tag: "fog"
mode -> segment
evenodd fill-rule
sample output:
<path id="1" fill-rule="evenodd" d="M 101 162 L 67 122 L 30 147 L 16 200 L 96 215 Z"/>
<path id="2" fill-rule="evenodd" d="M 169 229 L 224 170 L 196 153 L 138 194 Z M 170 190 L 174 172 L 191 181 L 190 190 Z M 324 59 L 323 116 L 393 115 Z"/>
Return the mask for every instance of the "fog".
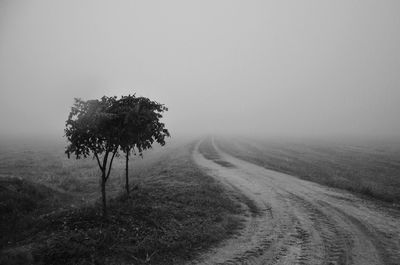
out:
<path id="1" fill-rule="evenodd" d="M 75 97 L 86 99 L 98 98 L 104 95 L 123 95 L 135 93 L 163 103 L 169 108 L 163 119 L 173 135 L 209 133 L 278 136 L 328 137 L 339 136 L 386 138 L 400 136 L 400 1 L 232 1 L 61 1 L 47 0 L 29 1 L 1 0 L 0 6 L 0 136 L 49 135 L 62 138 L 66 118 Z"/>

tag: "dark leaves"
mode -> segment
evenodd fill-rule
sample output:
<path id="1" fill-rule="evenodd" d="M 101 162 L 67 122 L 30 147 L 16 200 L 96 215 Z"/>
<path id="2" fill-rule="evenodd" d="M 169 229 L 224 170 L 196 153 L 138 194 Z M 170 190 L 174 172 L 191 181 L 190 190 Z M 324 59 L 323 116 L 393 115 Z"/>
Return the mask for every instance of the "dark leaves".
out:
<path id="1" fill-rule="evenodd" d="M 135 148 L 140 155 L 145 150 L 150 148 L 154 142 L 165 145 L 165 138 L 170 136 L 169 131 L 165 128 L 165 124 L 160 121 L 163 112 L 168 110 L 164 105 L 156 102 L 144 97 L 137 97 L 134 95 L 128 95 L 120 98 L 103 96 L 100 100 L 82 100 L 77 97 L 66 122 L 65 136 L 70 143 L 67 148 L 65 153 L 70 157 L 71 153 L 75 155 L 77 159 L 89 156 L 91 152 L 97 154 L 107 153 L 120 147 L 123 152 L 135 152 Z"/>

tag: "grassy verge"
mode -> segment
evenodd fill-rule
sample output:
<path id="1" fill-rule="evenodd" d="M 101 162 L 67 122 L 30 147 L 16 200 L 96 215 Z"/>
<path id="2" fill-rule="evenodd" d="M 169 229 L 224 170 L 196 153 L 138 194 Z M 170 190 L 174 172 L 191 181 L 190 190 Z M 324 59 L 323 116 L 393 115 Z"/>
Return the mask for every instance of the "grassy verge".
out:
<path id="1" fill-rule="evenodd" d="M 376 199 L 398 205 L 400 204 L 400 147 L 392 145 L 388 146 L 370 143 L 366 144 L 350 145 L 326 143 L 297 143 L 269 142 L 262 140 L 255 140 L 251 139 L 243 140 L 238 139 L 232 140 L 218 139 L 217 144 L 222 150 L 241 159 L 251 162 L 266 168 L 300 177 L 300 178 L 333 187 L 347 190 Z"/>
<path id="2" fill-rule="evenodd" d="M 8 247 L 6 245 L 14 245 L 19 241 L 35 231 L 36 222 L 40 215 L 49 212 L 59 209 L 67 202 L 71 199 L 70 195 L 55 191 L 41 184 L 33 183 L 29 181 L 17 178 L 3 177 L 0 181 L 0 248 Z"/>
<path id="3" fill-rule="evenodd" d="M 33 230 L 3 251 L 2 263 L 13 262 L 19 259 L 22 263 L 45 264 L 180 264 L 195 257 L 197 253 L 207 249 L 236 232 L 241 226 L 241 220 L 237 215 L 242 212 L 240 203 L 229 195 L 225 191 L 216 181 L 199 170 L 191 159 L 192 144 L 184 147 L 176 148 L 154 160 L 139 171 L 135 171 L 136 184 L 139 188 L 133 191 L 131 198 L 121 195 L 110 201 L 109 208 L 109 217 L 105 222 L 99 215 L 100 211 L 97 206 L 84 207 L 31 216 L 35 224 Z"/>

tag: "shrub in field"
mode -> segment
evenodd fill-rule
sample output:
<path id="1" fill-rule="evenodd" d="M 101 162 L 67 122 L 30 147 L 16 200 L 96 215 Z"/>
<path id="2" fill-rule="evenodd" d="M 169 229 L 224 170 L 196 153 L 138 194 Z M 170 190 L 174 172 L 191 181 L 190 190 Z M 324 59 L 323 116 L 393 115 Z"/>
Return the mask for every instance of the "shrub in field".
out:
<path id="1" fill-rule="evenodd" d="M 135 95 L 122 96 L 116 103 L 118 109 L 119 121 L 120 119 L 119 126 L 120 135 L 119 142 L 121 150 L 125 153 L 125 186 L 128 197 L 129 193 L 128 163 L 131 152 L 135 153 L 135 147 L 141 157 L 143 150 L 150 149 L 154 141 L 165 146 L 165 137 L 169 137 L 170 135 L 167 129 L 165 129 L 165 124 L 159 121 L 162 117 L 161 113 L 168 110 L 165 106 L 161 104 L 144 97 L 135 97 Z"/>
<path id="2" fill-rule="evenodd" d="M 101 188 L 102 196 L 103 216 L 107 215 L 106 200 L 106 191 L 105 186 L 110 174 L 114 158 L 118 153 L 119 147 L 126 155 L 126 190 L 129 195 L 128 168 L 129 155 L 137 150 L 141 156 L 143 150 L 150 148 L 154 142 L 165 145 L 165 137 L 169 137 L 169 133 L 164 124 L 160 122 L 161 113 L 167 110 L 165 106 L 144 97 L 135 97 L 134 95 L 122 96 L 118 101 L 116 97 L 108 97 L 104 96 L 99 100 L 92 100 L 84 101 L 80 99 L 75 99 L 75 103 L 71 110 L 66 124 L 65 135 L 70 143 L 67 147 L 66 152 L 69 158 L 71 154 L 75 154 L 76 158 L 87 157 L 92 153 L 96 159 L 101 172 Z"/>
<path id="3" fill-rule="evenodd" d="M 70 143 L 67 147 L 66 151 L 67 155 L 74 154 L 77 159 L 89 156 L 92 152 L 96 159 L 101 172 L 101 186 L 102 198 L 103 216 L 107 215 L 106 204 L 106 191 L 105 186 L 110 174 L 114 158 L 117 154 L 119 145 L 118 140 L 119 133 L 116 124 L 118 121 L 118 115 L 115 107 L 116 97 L 108 97 L 104 96 L 99 100 L 90 100 L 86 101 L 79 99 L 75 99 L 75 103 L 72 108 L 66 123 L 65 135 Z"/>

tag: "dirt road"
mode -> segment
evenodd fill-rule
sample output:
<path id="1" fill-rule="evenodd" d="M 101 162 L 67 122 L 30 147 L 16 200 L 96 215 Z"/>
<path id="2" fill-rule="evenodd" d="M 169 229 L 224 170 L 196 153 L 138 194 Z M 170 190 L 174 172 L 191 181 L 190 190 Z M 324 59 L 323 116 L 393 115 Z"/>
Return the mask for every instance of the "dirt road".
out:
<path id="1" fill-rule="evenodd" d="M 289 175 L 269 170 L 231 156 L 220 151 L 217 146 L 213 145 L 221 159 L 227 163 L 217 163 L 207 159 L 195 149 L 193 156 L 197 164 L 232 190 L 239 190 L 255 202 L 260 210 L 259 214 L 253 214 L 249 211 L 246 220 L 246 225 L 239 235 L 223 243 L 218 247 L 203 255 L 192 264 L 307 264 L 356 264 L 360 265 L 387 264 L 400 265 L 400 211 L 384 207 L 375 203 L 363 200 L 347 192 L 325 187 L 312 182 L 304 181 Z"/>

